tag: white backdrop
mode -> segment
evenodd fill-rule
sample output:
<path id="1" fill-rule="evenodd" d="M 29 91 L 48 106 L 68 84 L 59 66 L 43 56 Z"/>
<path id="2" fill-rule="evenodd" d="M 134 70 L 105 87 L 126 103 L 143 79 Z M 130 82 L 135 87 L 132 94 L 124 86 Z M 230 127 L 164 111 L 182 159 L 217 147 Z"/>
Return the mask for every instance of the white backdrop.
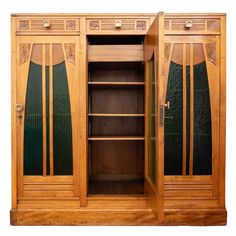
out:
<path id="1" fill-rule="evenodd" d="M 0 235 L 3 236 L 36 236 L 41 235 L 45 236 L 54 235 L 59 236 L 68 234 L 68 236 L 93 234 L 97 236 L 100 235 L 134 235 L 159 235 L 168 234 L 185 236 L 204 235 L 235 235 L 236 231 L 236 158 L 236 107 L 235 103 L 236 99 L 236 16 L 236 5 L 234 0 L 197 0 L 193 2 L 189 0 L 165 0 L 161 1 L 141 0 L 86 0 L 84 1 L 76 0 L 0 0 L 0 104 Z M 226 204 L 228 212 L 228 225 L 225 227 L 11 227 L 9 221 L 9 213 L 11 206 L 11 147 L 10 112 L 10 41 L 10 13 L 69 13 L 71 12 L 78 13 L 155 13 L 159 11 L 172 12 L 223 12 L 227 13 L 227 151 L 226 200 Z"/>

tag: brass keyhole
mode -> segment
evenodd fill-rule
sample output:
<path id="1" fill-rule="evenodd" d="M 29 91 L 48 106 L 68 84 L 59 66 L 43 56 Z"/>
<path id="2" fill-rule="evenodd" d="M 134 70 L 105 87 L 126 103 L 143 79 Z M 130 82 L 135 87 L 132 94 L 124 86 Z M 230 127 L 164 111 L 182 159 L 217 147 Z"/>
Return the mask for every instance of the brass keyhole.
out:
<path id="1" fill-rule="evenodd" d="M 17 117 L 20 121 L 20 125 L 21 124 L 21 120 L 23 117 L 21 113 L 22 113 L 23 109 L 23 105 L 21 104 L 16 104 Z"/>

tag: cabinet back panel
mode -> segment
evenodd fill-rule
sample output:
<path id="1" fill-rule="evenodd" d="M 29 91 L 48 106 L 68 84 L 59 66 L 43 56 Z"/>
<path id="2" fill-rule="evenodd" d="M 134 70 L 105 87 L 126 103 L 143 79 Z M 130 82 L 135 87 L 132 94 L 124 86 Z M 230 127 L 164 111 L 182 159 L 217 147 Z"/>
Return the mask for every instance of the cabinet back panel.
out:
<path id="1" fill-rule="evenodd" d="M 120 114 L 118 113 L 125 114 L 142 114 L 144 113 L 143 94 L 143 88 L 137 88 L 117 89 L 119 88 L 112 89 L 108 88 L 106 89 L 95 89 L 91 91 L 90 92 L 90 113 L 107 113 Z"/>
<path id="2" fill-rule="evenodd" d="M 95 63 L 89 63 L 90 79 L 89 77 L 90 82 L 143 82 L 144 80 L 144 68 L 142 64 L 143 63 L 131 62 L 99 62 Z"/>
<path id="3" fill-rule="evenodd" d="M 144 146 L 142 141 L 95 141 L 90 143 L 90 161 L 90 175 L 91 179 L 100 180 L 127 180 L 142 179 L 144 171 Z"/>
<path id="4" fill-rule="evenodd" d="M 91 117 L 90 121 L 89 134 L 89 135 L 94 136 L 99 136 L 106 135 L 106 136 L 113 135 L 111 136 L 120 135 L 139 136 L 143 136 L 144 134 L 144 118 L 142 117 Z"/>

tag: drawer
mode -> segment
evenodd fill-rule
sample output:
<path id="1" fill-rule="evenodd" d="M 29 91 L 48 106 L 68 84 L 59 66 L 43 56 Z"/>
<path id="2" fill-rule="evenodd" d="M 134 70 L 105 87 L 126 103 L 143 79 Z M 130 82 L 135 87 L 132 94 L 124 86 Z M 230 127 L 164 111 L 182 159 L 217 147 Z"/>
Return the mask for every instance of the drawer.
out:
<path id="1" fill-rule="evenodd" d="M 176 33 L 185 34 L 194 33 L 213 34 L 219 34 L 220 32 L 220 19 L 215 18 L 206 18 L 208 19 L 200 18 L 192 18 L 184 17 L 182 18 L 165 18 L 164 25 L 165 32 L 166 34 L 170 33 L 171 34 Z"/>
<path id="2" fill-rule="evenodd" d="M 129 33 L 136 34 L 145 34 L 147 31 L 149 27 L 150 22 L 149 18 L 99 18 L 93 19 L 87 19 L 87 33 L 90 34 L 97 34 L 101 33 L 106 34 L 131 34 Z"/>
<path id="3" fill-rule="evenodd" d="M 17 35 L 24 34 L 38 34 L 36 35 L 43 34 L 78 34 L 79 32 L 79 19 L 71 18 L 54 18 L 47 17 L 43 18 L 17 19 L 17 27 L 16 32 L 17 30 Z"/>

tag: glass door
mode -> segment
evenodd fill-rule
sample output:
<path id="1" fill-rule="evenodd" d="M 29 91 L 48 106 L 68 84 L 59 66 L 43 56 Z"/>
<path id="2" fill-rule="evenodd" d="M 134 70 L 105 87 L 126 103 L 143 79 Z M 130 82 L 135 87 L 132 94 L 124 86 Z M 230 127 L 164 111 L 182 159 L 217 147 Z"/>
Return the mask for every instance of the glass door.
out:
<path id="1" fill-rule="evenodd" d="M 164 53 L 162 41 L 164 36 L 162 24 L 164 24 L 163 19 L 164 18 L 161 12 L 154 21 L 145 37 L 144 46 L 145 68 L 145 84 L 146 88 L 145 93 L 145 144 L 145 192 L 147 199 L 157 218 L 158 222 L 162 221 L 164 217 L 164 200 L 163 192 L 164 188 L 163 184 L 164 172 L 163 170 L 164 166 L 164 146 L 162 145 L 164 138 L 164 127 L 163 118 L 164 112 L 163 85 L 164 75 L 161 69 L 164 65 Z"/>
<path id="2" fill-rule="evenodd" d="M 18 49 L 19 51 L 19 65 L 18 70 L 16 107 L 17 119 L 17 142 L 18 162 L 19 166 L 18 177 L 19 190 L 18 195 L 22 197 L 45 196 L 60 197 L 64 196 L 68 197 L 80 195 L 74 186 L 78 180 L 77 141 L 76 105 L 73 97 L 75 92 L 72 88 L 78 88 L 78 64 L 75 53 L 76 47 L 75 37 L 65 41 L 58 38 L 48 37 L 39 38 L 35 37 L 24 37 L 19 39 Z"/>
<path id="3" fill-rule="evenodd" d="M 203 193 L 207 196 L 217 195 L 217 173 L 219 158 L 219 73 L 217 65 L 218 61 L 218 42 L 216 37 L 197 37 L 167 36 L 165 46 L 166 82 L 165 101 L 164 164 L 165 181 L 196 181 L 196 183 L 209 189 Z M 188 191 L 188 196 L 195 195 L 201 188 L 196 188 L 191 190 L 185 185 L 186 195 Z M 165 192 L 179 196 L 181 191 L 177 188 L 175 193 Z"/>

